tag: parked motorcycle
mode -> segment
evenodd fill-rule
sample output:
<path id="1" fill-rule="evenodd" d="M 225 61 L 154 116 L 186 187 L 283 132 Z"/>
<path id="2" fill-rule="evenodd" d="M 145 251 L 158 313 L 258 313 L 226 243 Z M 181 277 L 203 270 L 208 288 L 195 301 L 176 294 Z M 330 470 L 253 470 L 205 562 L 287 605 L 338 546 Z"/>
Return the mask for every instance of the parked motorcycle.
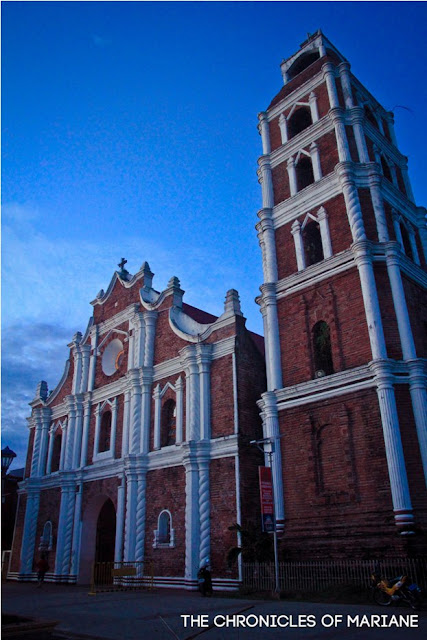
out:
<path id="1" fill-rule="evenodd" d="M 383 606 L 387 606 L 401 602 L 405 603 L 415 610 L 419 610 L 421 605 L 422 594 L 421 590 L 417 584 L 412 582 L 405 574 L 390 580 L 383 578 L 378 564 L 371 576 L 371 586 L 373 590 L 373 598 L 376 603 Z"/>

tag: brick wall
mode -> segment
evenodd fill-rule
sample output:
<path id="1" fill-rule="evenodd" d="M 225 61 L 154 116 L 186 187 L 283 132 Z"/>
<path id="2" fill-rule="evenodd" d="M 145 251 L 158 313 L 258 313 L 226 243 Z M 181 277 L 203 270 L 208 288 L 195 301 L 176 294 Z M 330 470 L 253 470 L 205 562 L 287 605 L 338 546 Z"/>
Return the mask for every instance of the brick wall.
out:
<path id="1" fill-rule="evenodd" d="M 358 272 L 353 270 L 331 278 L 328 282 L 320 283 L 306 289 L 303 295 L 297 294 L 278 300 L 278 304 L 283 380 L 284 386 L 293 385 L 314 378 L 314 357 L 312 343 L 312 329 L 315 324 L 322 320 L 328 324 L 330 329 L 334 372 L 363 365 L 370 361 L 371 357 L 368 333 Z"/>
<path id="2" fill-rule="evenodd" d="M 230 354 L 213 361 L 211 365 L 211 437 L 214 438 L 232 434 L 234 430 L 233 388 L 233 372 L 232 355 Z"/>
<path id="3" fill-rule="evenodd" d="M 425 295 L 425 291 L 421 286 L 410 280 L 406 276 L 402 274 L 402 280 L 413 334 L 417 356 L 427 358 L 427 304 Z"/>
<path id="4" fill-rule="evenodd" d="M 211 516 L 211 562 L 213 578 L 218 577 L 236 577 L 235 570 L 231 573 L 227 565 L 226 556 L 229 549 L 237 545 L 237 534 L 228 530 L 237 520 L 236 505 L 235 462 L 233 457 L 217 459 L 211 461 L 210 470 Z"/>
<path id="5" fill-rule="evenodd" d="M 50 571 L 53 572 L 55 565 L 55 557 L 57 545 L 57 540 L 59 520 L 59 515 L 61 499 L 61 488 L 55 487 L 41 491 L 36 535 L 36 539 L 34 559 L 34 564 L 38 561 L 40 554 L 38 549 L 43 531 L 45 523 L 51 520 L 52 526 L 53 549 L 49 552 L 48 559 L 50 567 Z"/>
<path id="6" fill-rule="evenodd" d="M 370 191 L 367 187 L 362 189 L 358 189 L 358 195 L 361 207 L 364 226 L 367 238 L 372 241 L 378 242 L 378 235 L 375 217 Z"/>
<path id="7" fill-rule="evenodd" d="M 147 568 L 153 566 L 154 575 L 173 576 L 183 576 L 185 572 L 185 473 L 184 466 L 153 470 L 147 473 L 146 496 L 147 494 L 146 509 L 145 552 Z M 175 531 L 175 548 L 153 548 L 154 531 L 158 526 L 158 518 L 161 511 L 167 509 L 172 515 L 172 526 Z"/>
<path id="8" fill-rule="evenodd" d="M 285 473 L 284 487 L 286 520 L 283 547 L 290 556 L 303 548 L 304 555 L 344 555 L 348 553 L 362 555 L 371 549 L 385 549 L 393 545 L 396 536 L 379 408 L 375 389 L 347 395 L 279 412 L 280 432 L 285 435 L 281 439 L 282 462 Z"/>
<path id="9" fill-rule="evenodd" d="M 374 272 L 379 302 L 380 306 L 382 323 L 386 345 L 388 357 L 398 360 L 402 358 L 402 353 L 398 328 L 389 279 L 386 266 L 382 264 L 374 266 Z"/>

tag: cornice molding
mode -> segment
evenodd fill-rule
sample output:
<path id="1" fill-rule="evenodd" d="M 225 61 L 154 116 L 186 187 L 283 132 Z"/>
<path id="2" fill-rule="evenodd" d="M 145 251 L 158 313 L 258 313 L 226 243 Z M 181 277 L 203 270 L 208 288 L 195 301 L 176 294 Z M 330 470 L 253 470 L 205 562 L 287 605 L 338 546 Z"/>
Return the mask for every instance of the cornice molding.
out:
<path id="1" fill-rule="evenodd" d="M 310 287 L 326 279 L 329 279 L 334 276 L 356 267 L 353 254 L 350 249 L 332 256 L 293 274 L 277 282 L 276 286 L 277 298 L 278 300 Z"/>
<path id="2" fill-rule="evenodd" d="M 302 149 L 309 146 L 314 142 L 320 139 L 329 132 L 334 131 L 334 125 L 331 119 L 327 115 L 322 118 L 308 127 L 303 132 L 292 138 L 287 142 L 279 147 L 270 154 L 271 168 L 274 168 L 280 164 L 287 162 L 288 159 L 296 154 Z"/>

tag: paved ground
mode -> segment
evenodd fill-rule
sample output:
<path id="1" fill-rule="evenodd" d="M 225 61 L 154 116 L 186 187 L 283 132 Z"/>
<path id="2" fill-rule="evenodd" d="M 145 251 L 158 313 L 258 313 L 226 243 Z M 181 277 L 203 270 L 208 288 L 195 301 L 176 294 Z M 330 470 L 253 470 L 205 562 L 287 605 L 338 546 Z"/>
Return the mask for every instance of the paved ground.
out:
<path id="1" fill-rule="evenodd" d="M 115 592 L 88 596 L 88 588 L 46 584 L 39 590 L 34 584 L 9 582 L 2 585 L 2 610 L 7 613 L 25 615 L 59 621 L 58 628 L 64 638 L 90 640 L 188 640 L 196 635 L 199 640 L 256 640 L 260 639 L 277 640 L 285 638 L 314 640 L 318 638 L 346 640 L 425 640 L 427 636 L 427 612 L 415 613 L 404 607 L 387 608 L 369 605 L 345 605 L 251 600 L 222 597 L 202 598 L 199 594 L 167 590 L 158 590 L 138 592 Z M 293 627 L 221 627 L 225 620 L 223 616 L 237 614 L 245 617 L 247 623 L 252 624 L 262 616 L 270 616 L 270 622 L 274 623 L 273 615 L 288 616 L 280 619 L 281 623 L 292 620 Z M 373 616 L 384 615 L 380 622 L 393 620 L 392 616 L 403 616 L 407 622 L 412 614 L 418 622 L 418 628 L 374 628 L 366 626 L 365 622 Z M 207 616 L 192 627 L 184 625 L 183 615 Z M 334 615 L 342 616 L 336 627 L 329 625 Z M 216 616 L 217 625 L 205 631 L 201 624 L 212 624 Z M 362 626 L 356 626 L 357 615 Z M 303 626 L 315 622 L 315 627 Z"/>

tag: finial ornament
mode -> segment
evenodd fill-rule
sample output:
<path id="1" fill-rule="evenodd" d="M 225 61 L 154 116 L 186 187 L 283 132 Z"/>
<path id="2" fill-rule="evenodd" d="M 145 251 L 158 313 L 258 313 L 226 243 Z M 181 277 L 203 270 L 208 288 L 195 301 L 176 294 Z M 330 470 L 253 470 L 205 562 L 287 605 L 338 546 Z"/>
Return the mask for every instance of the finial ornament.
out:
<path id="1" fill-rule="evenodd" d="M 127 265 L 127 260 L 124 258 L 122 258 L 120 263 L 117 266 L 121 269 L 119 270 L 124 271 L 124 267 L 126 263 Z"/>

